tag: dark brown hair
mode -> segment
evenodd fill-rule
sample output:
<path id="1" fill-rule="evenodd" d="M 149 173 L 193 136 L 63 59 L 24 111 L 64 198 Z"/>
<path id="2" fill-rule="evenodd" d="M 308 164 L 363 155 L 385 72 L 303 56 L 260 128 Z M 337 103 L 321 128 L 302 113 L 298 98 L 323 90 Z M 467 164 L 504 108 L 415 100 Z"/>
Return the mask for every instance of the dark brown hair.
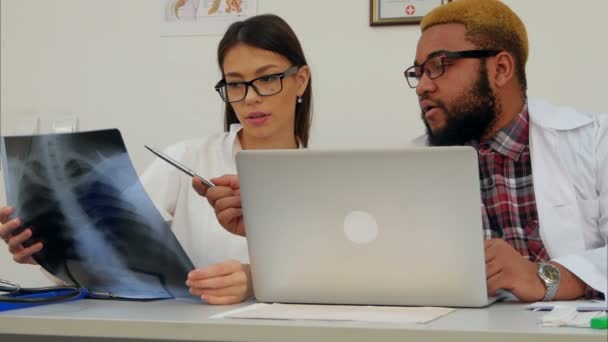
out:
<path id="1" fill-rule="evenodd" d="M 294 32 L 286 22 L 278 16 L 270 14 L 264 14 L 231 24 L 218 46 L 218 61 L 220 69 L 224 76 L 223 62 L 228 50 L 237 44 L 242 43 L 257 48 L 274 52 L 287 58 L 293 65 L 302 66 L 307 64 L 301 45 Z M 296 105 L 294 132 L 302 147 L 307 147 L 312 116 L 311 110 L 312 98 L 312 83 L 310 78 L 307 87 L 302 96 L 302 102 Z M 239 122 L 235 112 L 230 104 L 226 104 L 224 123 L 224 128 L 227 132 L 231 124 Z"/>

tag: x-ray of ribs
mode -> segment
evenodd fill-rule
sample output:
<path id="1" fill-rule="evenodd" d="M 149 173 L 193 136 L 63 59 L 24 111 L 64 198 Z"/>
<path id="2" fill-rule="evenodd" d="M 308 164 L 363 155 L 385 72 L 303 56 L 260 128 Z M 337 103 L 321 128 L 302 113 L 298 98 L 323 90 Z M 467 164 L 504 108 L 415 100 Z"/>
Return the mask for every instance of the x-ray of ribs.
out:
<path id="1" fill-rule="evenodd" d="M 31 152 L 22 165 L 22 176 L 18 185 L 20 216 L 25 219 L 24 226 L 34 228 L 33 242 L 41 240 L 44 244 L 43 266 L 63 279 L 78 283 L 82 282 L 98 284 L 100 288 L 107 288 L 109 278 L 116 291 L 128 292 L 132 290 L 151 292 L 161 292 L 159 275 L 151 271 L 158 268 L 158 260 L 166 259 L 168 255 L 158 255 L 159 258 L 150 258 L 164 249 L 157 246 L 167 240 L 158 224 L 147 219 L 146 213 L 137 211 L 132 202 L 137 199 L 137 191 L 131 191 L 135 177 L 123 172 L 125 163 L 130 163 L 126 153 L 108 150 L 107 154 L 92 152 L 77 152 L 73 143 L 42 136 L 32 146 Z M 132 272 L 134 268 L 139 268 L 141 272 Z M 149 255 L 143 260 L 140 255 Z M 54 254 L 65 258 L 54 258 Z"/>

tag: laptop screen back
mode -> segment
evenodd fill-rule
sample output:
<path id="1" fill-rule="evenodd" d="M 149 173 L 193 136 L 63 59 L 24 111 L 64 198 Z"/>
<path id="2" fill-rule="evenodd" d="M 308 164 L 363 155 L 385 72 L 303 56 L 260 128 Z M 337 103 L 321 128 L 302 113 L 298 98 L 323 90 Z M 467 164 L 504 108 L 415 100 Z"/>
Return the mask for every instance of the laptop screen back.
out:
<path id="1" fill-rule="evenodd" d="M 389 305 L 482 306 L 487 304 L 477 156 L 475 151 L 468 147 L 427 147 L 395 150 L 287 150 L 243 151 L 236 154 L 255 294 L 259 301 L 269 302 Z"/>

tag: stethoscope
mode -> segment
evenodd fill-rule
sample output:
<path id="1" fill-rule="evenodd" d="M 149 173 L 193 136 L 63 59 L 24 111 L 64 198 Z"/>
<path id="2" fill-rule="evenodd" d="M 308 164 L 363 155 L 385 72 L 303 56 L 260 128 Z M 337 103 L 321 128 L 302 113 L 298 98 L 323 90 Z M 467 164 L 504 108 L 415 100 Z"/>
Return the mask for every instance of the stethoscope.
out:
<path id="1" fill-rule="evenodd" d="M 87 289 L 77 286 L 68 285 L 62 286 L 43 287 L 31 288 L 24 288 L 14 282 L 2 279 L 0 279 L 0 303 L 29 304 L 45 304 L 66 301 L 84 297 L 87 293 Z"/>

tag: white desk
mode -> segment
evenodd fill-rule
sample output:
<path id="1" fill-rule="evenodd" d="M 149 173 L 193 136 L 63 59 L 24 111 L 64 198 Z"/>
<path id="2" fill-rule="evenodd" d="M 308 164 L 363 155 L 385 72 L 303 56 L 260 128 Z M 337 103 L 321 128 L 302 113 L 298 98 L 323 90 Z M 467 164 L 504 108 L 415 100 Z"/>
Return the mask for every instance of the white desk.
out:
<path id="1" fill-rule="evenodd" d="M 233 309 L 240 306 L 209 306 L 189 300 L 175 300 L 148 302 L 130 302 L 91 300 L 82 300 L 68 303 L 49 305 L 0 313 L 0 341 L 108 341 L 143 340 L 158 341 L 319 341 L 371 341 L 375 342 L 390 341 L 487 341 L 520 342 L 535 341 L 565 342 L 608 341 L 608 331 L 579 328 L 544 328 L 539 326 L 539 320 L 543 313 L 526 311 L 523 304 L 497 304 L 485 309 L 461 309 L 427 324 L 412 324 L 404 325 L 349 322 L 291 321 L 208 319 L 210 315 Z"/>

